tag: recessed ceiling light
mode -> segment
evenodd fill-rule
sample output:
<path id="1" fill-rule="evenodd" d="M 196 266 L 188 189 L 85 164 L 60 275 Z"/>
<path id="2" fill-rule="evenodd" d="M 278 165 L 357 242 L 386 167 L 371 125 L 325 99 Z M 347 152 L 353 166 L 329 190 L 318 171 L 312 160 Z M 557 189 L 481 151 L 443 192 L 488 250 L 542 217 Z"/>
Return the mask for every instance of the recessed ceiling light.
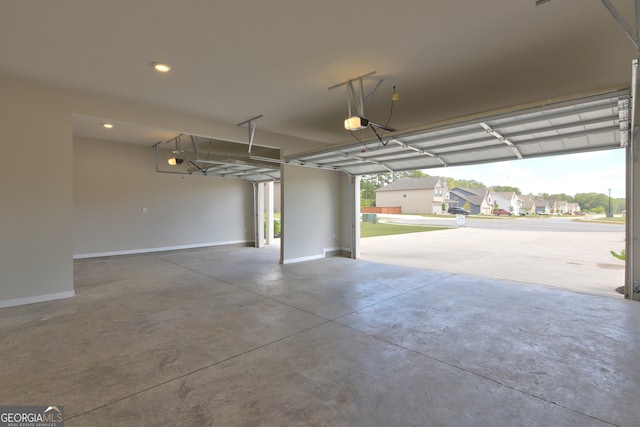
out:
<path id="1" fill-rule="evenodd" d="M 171 66 L 167 64 L 158 62 L 153 62 L 152 64 L 155 70 L 162 73 L 166 73 L 170 71 L 171 70 Z"/>
<path id="2" fill-rule="evenodd" d="M 111 123 L 103 123 L 102 126 L 107 129 L 110 129 L 114 127 L 115 126 Z"/>

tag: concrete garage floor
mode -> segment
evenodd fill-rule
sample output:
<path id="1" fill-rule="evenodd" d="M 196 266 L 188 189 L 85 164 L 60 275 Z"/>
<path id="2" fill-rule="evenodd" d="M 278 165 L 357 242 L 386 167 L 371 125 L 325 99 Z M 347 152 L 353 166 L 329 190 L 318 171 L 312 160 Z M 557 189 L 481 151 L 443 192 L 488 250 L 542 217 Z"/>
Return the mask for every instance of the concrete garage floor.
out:
<path id="1" fill-rule="evenodd" d="M 590 426 L 637 426 L 640 419 L 640 304 L 626 300 L 498 280 L 339 258 L 332 258 L 281 266 L 275 248 L 215 248 L 77 261 L 75 265 L 75 298 L 0 310 L 0 405 L 64 405 L 67 426 L 136 426 L 165 425 L 196 426 Z"/>
<path id="2" fill-rule="evenodd" d="M 608 296 L 623 298 L 615 289 L 624 285 L 625 263 L 609 254 L 612 249 L 618 252 L 624 247 L 624 227 L 617 232 L 581 232 L 561 233 L 554 231 L 519 231 L 460 227 L 440 231 L 362 238 L 360 259 L 376 262 L 421 268 L 543 285 Z"/>

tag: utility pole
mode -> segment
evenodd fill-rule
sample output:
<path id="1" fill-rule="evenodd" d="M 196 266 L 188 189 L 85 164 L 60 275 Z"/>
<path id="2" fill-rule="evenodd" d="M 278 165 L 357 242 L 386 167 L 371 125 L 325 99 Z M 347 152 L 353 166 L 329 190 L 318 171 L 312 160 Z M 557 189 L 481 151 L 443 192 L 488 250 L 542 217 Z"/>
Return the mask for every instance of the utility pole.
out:
<path id="1" fill-rule="evenodd" d="M 608 213 L 607 217 L 613 217 L 611 210 L 611 188 L 608 189 L 609 194 L 608 205 Z"/>

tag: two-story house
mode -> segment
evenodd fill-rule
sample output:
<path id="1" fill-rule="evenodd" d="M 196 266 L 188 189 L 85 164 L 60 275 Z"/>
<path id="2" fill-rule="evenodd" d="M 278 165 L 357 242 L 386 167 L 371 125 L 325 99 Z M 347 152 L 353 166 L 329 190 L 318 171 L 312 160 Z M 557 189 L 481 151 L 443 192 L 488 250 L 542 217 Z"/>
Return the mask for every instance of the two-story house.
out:
<path id="1" fill-rule="evenodd" d="M 568 206 L 570 204 L 566 201 L 562 200 L 552 200 L 554 201 L 550 201 L 550 205 L 551 213 L 554 214 L 566 214 L 570 211 L 569 210 Z"/>
<path id="2" fill-rule="evenodd" d="M 540 215 L 544 215 L 552 213 L 550 211 L 549 201 L 542 199 L 536 199 L 534 200 L 535 206 L 535 213 Z"/>
<path id="3" fill-rule="evenodd" d="M 393 207 L 400 206 L 402 213 L 441 214 L 445 213 L 449 205 L 449 189 L 445 180 L 438 177 L 425 177 L 421 178 L 404 178 L 393 182 L 376 190 L 376 207 Z"/>
<path id="4" fill-rule="evenodd" d="M 503 209 L 511 211 L 515 215 L 519 215 L 521 210 L 522 202 L 518 197 L 518 195 L 514 192 L 500 192 L 492 191 L 494 206 L 497 204 L 498 209 Z"/>
<path id="5" fill-rule="evenodd" d="M 573 202 L 569 202 L 567 206 L 567 213 L 572 214 L 572 215 L 577 213 L 580 212 L 580 207 L 579 203 Z"/>
<path id="6" fill-rule="evenodd" d="M 492 213 L 493 209 L 494 200 L 490 190 L 487 188 L 466 188 L 456 187 L 450 191 L 450 197 L 452 201 L 452 205 L 462 207 L 469 206 L 469 210 L 471 214 L 484 214 L 489 215 Z"/>

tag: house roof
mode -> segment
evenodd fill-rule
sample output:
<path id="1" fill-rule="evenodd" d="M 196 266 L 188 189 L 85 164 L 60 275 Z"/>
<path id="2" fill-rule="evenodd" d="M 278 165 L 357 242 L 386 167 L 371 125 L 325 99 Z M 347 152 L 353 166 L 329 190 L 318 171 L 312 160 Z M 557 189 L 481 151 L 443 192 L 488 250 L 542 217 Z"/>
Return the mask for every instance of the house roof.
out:
<path id="1" fill-rule="evenodd" d="M 436 187 L 439 182 L 441 182 L 440 177 L 434 177 L 412 178 L 405 178 L 392 182 L 387 185 L 376 190 L 376 192 L 389 191 L 416 190 L 425 189 L 432 189 Z"/>
<path id="2" fill-rule="evenodd" d="M 533 202 L 535 200 L 535 196 L 532 194 L 526 194 L 528 195 L 522 194 L 524 195 L 518 195 L 518 198 L 524 202 L 529 203 Z"/>
<path id="3" fill-rule="evenodd" d="M 484 197 L 487 193 L 489 190 L 486 188 L 470 188 L 456 187 L 451 191 L 455 190 L 459 192 L 463 192 L 470 195 L 475 195 Z"/>
<path id="4" fill-rule="evenodd" d="M 451 190 L 451 194 L 453 194 L 463 199 L 464 200 L 468 201 L 472 204 L 480 207 L 489 189 L 483 188 L 463 188 L 457 187 Z"/>
<path id="5" fill-rule="evenodd" d="M 493 194 L 504 199 L 510 200 L 511 199 L 514 197 L 515 192 L 500 192 L 494 191 Z M 517 195 L 516 196 L 517 198 Z"/>

